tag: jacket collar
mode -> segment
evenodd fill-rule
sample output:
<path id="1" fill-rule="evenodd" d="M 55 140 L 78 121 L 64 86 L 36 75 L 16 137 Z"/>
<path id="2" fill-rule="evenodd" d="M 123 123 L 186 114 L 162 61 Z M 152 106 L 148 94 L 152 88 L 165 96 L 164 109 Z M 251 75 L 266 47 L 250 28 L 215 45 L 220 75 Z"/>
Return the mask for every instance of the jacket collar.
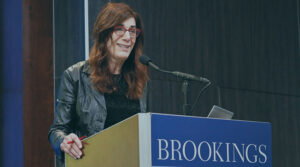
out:
<path id="1" fill-rule="evenodd" d="M 83 68 L 83 72 L 90 75 L 91 73 L 90 65 L 89 64 L 89 60 L 86 60 L 84 65 Z"/>

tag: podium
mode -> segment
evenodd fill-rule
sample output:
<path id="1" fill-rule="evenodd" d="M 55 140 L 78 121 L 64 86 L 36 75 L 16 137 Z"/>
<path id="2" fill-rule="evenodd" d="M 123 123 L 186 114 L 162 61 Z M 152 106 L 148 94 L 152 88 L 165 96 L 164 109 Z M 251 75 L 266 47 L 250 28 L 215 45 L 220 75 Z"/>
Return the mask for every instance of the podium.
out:
<path id="1" fill-rule="evenodd" d="M 66 167 L 176 167 L 218 167 L 272 167 L 271 128 L 270 123 L 249 121 L 229 120 L 188 116 L 148 113 L 139 113 L 84 140 L 84 155 L 82 159 L 76 160 L 66 154 L 65 159 Z"/>

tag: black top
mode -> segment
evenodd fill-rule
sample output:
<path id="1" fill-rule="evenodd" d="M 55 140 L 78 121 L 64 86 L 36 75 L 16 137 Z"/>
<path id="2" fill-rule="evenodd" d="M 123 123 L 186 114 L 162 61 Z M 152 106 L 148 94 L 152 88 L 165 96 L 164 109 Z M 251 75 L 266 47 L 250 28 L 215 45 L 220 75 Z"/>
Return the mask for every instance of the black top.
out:
<path id="1" fill-rule="evenodd" d="M 109 94 L 107 93 L 104 94 L 105 98 L 106 105 L 107 111 L 107 117 L 106 119 L 104 128 L 107 128 L 131 116 L 135 114 L 140 112 L 140 102 L 139 100 L 135 100 L 129 99 L 126 97 L 126 93 L 128 89 L 128 85 L 125 80 L 121 75 L 113 75 L 113 82 L 115 86 L 116 84 L 117 90 L 118 91 Z"/>

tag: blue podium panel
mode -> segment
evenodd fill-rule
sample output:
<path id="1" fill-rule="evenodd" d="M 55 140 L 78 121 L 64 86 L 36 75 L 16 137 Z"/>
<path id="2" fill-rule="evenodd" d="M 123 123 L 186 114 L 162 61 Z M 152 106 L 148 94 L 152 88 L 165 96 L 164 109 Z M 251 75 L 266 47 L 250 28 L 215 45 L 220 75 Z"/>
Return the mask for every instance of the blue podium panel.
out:
<path id="1" fill-rule="evenodd" d="M 151 121 L 152 166 L 155 167 L 224 167 L 272 167 L 272 159 L 271 155 L 272 151 L 271 144 L 271 127 L 270 123 L 243 121 L 232 120 L 212 119 L 198 117 L 180 116 L 157 114 L 152 114 Z"/>

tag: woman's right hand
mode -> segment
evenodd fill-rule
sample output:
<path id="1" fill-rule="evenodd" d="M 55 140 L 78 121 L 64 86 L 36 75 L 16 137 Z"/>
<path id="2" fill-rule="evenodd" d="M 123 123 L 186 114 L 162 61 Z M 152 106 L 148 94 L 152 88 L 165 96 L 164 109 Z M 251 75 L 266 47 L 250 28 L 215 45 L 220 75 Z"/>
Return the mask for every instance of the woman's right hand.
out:
<path id="1" fill-rule="evenodd" d="M 82 143 L 81 141 L 76 134 L 72 133 L 66 136 L 65 136 L 63 141 L 60 145 L 60 149 L 64 152 L 68 154 L 75 159 L 78 159 L 82 157 L 82 153 L 81 149 L 84 147 L 82 147 Z M 70 144 L 67 143 L 69 142 Z M 73 141 L 75 142 L 72 142 Z M 71 142 L 73 143 L 70 143 Z"/>

